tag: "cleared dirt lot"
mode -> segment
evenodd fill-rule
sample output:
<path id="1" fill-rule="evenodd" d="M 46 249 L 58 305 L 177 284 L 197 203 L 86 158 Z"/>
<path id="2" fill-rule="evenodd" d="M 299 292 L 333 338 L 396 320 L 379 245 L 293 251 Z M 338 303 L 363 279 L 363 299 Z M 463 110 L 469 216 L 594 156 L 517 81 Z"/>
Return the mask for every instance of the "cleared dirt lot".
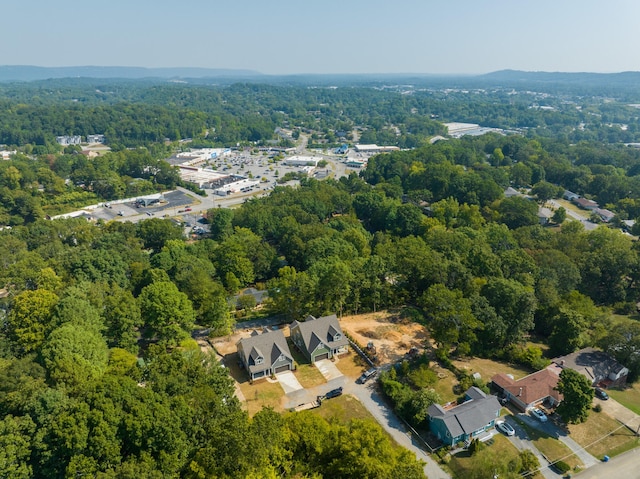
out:
<path id="1" fill-rule="evenodd" d="M 342 328 L 364 347 L 371 341 L 374 345 L 381 365 L 396 362 L 402 359 L 412 347 L 416 347 L 422 352 L 429 338 L 426 328 L 419 324 L 401 319 L 398 313 L 388 312 L 379 312 L 374 313 L 342 317 L 340 321 Z"/>

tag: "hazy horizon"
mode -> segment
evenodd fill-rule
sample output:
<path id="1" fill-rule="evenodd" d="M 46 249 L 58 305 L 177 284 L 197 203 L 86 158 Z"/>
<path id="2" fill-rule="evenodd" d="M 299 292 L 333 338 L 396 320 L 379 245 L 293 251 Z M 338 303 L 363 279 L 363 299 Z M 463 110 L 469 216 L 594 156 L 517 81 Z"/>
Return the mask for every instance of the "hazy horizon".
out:
<path id="1" fill-rule="evenodd" d="M 287 0 L 267 3 L 254 0 L 209 2 L 189 0 L 178 5 L 166 0 L 112 1 L 107 7 L 78 0 L 64 0 L 44 5 L 35 0 L 8 3 L 4 8 L 3 37 L 9 40 L 0 49 L 0 65 L 54 67 L 90 66 L 164 68 L 204 68 L 255 71 L 266 75 L 357 74 L 478 75 L 506 69 L 536 72 L 568 72 L 613 73 L 640 70 L 640 60 L 634 49 L 640 41 L 640 31 L 635 24 L 640 15 L 640 4 L 627 0 L 613 0 L 605 5 L 594 0 L 554 2 L 547 0 L 522 2 L 461 0 L 448 4 L 402 0 L 387 2 L 380 0 L 327 1 L 313 6 Z"/>

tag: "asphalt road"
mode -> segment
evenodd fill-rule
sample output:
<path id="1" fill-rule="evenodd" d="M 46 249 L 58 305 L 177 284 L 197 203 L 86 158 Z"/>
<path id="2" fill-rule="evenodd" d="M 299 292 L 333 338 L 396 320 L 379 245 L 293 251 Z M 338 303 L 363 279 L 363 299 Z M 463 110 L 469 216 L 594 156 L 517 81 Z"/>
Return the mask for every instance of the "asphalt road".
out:
<path id="1" fill-rule="evenodd" d="M 590 221 L 587 215 L 583 216 L 570 209 L 566 208 L 565 209 L 568 217 L 574 220 L 578 221 L 582 223 L 586 231 L 595 230 L 599 225 Z M 563 207 L 561 204 L 553 200 L 549 200 L 549 203 L 555 208 Z"/>
<path id="2" fill-rule="evenodd" d="M 640 449 L 636 448 L 612 459 L 606 463 L 602 462 L 587 469 L 576 476 L 576 479 L 609 479 L 613 478 L 624 479 L 635 479 L 640 478 Z"/>

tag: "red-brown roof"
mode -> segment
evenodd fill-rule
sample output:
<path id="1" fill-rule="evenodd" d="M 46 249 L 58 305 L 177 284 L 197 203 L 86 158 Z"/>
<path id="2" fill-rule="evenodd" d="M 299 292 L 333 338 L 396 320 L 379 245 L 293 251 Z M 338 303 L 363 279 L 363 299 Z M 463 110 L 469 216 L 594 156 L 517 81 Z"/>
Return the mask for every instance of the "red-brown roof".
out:
<path id="1" fill-rule="evenodd" d="M 531 404 L 542 400 L 548 397 L 552 397 L 559 403 L 562 399 L 562 395 L 554 389 L 557 385 L 559 378 L 557 373 L 548 369 L 544 369 L 516 381 L 505 374 L 497 374 L 491 379 L 495 384 L 507 392 L 511 393 L 512 396 L 517 397 L 525 404 Z"/>

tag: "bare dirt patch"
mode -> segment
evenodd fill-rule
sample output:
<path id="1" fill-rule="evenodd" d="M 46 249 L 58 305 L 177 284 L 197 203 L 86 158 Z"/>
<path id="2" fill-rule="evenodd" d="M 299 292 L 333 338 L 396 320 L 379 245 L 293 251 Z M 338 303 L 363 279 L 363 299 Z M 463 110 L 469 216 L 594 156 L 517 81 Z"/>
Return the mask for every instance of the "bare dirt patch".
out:
<path id="1" fill-rule="evenodd" d="M 428 340 L 428 333 L 422 325 L 406 320 L 401 319 L 397 313 L 387 312 L 377 312 L 368 314 L 345 316 L 339 320 L 344 331 L 351 335 L 358 343 L 365 347 L 371 341 L 376 349 L 380 364 L 386 364 L 396 362 L 404 358 L 406 353 L 413 347 L 417 347 L 421 352 Z"/>

